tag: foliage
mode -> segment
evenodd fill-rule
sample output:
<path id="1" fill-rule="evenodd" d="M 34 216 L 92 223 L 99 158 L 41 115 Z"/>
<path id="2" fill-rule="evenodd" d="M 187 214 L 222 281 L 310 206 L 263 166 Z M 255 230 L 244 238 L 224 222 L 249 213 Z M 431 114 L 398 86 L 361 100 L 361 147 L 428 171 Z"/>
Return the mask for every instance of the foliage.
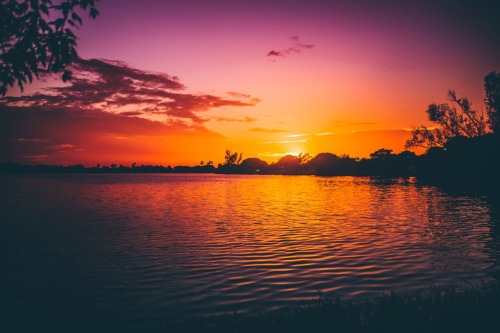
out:
<path id="1" fill-rule="evenodd" d="M 283 156 L 275 163 L 276 165 L 281 167 L 294 166 L 298 165 L 301 163 L 301 159 L 297 156 L 291 155 L 286 155 L 284 156 Z"/>
<path id="2" fill-rule="evenodd" d="M 340 159 L 336 154 L 328 153 L 320 153 L 311 159 L 310 163 L 314 166 L 333 163 L 339 160 Z"/>
<path id="3" fill-rule="evenodd" d="M 158 173 L 168 172 L 179 173 L 255 174 L 309 175 L 326 176 L 362 176 L 401 177 L 417 176 L 419 180 L 439 184 L 445 186 L 456 185 L 460 187 L 483 193 L 497 192 L 499 163 L 498 154 L 500 150 L 500 141 L 497 135 L 489 134 L 470 139 L 463 137 L 454 138 L 447 142 L 444 147 L 431 147 L 425 154 L 418 156 L 413 152 L 405 151 L 395 154 L 391 150 L 382 148 L 370 154 L 370 158 L 352 158 L 347 155 L 337 155 L 329 153 L 321 153 L 310 160 L 291 155 L 283 156 L 278 162 L 271 164 L 257 158 L 248 158 L 242 161 L 242 154 L 226 151 L 226 163 L 215 168 L 212 161 L 194 166 L 184 166 L 166 167 L 159 165 L 139 165 L 133 162 L 130 168 L 115 164 L 92 167 L 75 166 L 23 165 L 12 163 L 0 163 L 0 173 L 147 173 L 151 172 Z"/>
<path id="4" fill-rule="evenodd" d="M 500 133 L 500 73 L 496 73 L 495 71 L 491 71 L 484 79 L 484 86 L 486 94 L 485 103 L 490 126 L 493 132 Z"/>
<path id="5" fill-rule="evenodd" d="M 331 175 L 351 175 L 358 174 L 359 170 L 357 163 L 359 159 L 353 158 L 348 155 L 343 155 L 339 156 L 335 154 L 329 153 L 320 153 L 310 160 L 307 164 L 309 169 L 313 174 L 326 176 Z"/>
<path id="6" fill-rule="evenodd" d="M 242 159 L 242 153 L 238 154 L 237 152 L 232 153 L 231 150 L 227 149 L 226 148 L 225 157 L 225 161 L 224 165 L 227 166 L 231 167 L 232 166 L 238 165 L 241 163 Z"/>
<path id="7" fill-rule="evenodd" d="M 265 171 L 268 167 L 268 163 L 260 159 L 256 158 L 248 158 L 244 160 L 243 160 L 240 165 L 240 169 L 242 173 L 249 174 L 261 173 Z"/>
<path id="8" fill-rule="evenodd" d="M 370 158 L 375 159 L 385 159 L 389 158 L 392 154 L 392 150 L 382 148 L 370 154 Z"/>
<path id="9" fill-rule="evenodd" d="M 300 162 L 300 164 L 304 164 L 309 163 L 312 158 L 312 156 L 308 153 L 300 153 L 298 156 L 298 158 Z"/>
<path id="10" fill-rule="evenodd" d="M 415 175 L 415 168 L 418 163 L 417 155 L 413 152 L 407 151 L 400 152 L 399 154 L 394 154 L 392 150 L 382 148 L 370 154 L 370 159 L 363 159 L 359 165 L 360 170 L 363 171 L 359 174 L 366 174 L 390 177 L 397 176 L 405 176 Z"/>
<path id="11" fill-rule="evenodd" d="M 423 125 L 412 129 L 412 136 L 405 144 L 405 149 L 410 149 L 420 147 L 428 149 L 436 146 L 441 147 L 450 140 L 457 137 L 462 137 L 471 138 L 484 135 L 488 132 L 488 121 L 482 112 L 472 108 L 471 102 L 465 97 L 458 98 L 454 90 L 449 90 L 448 95 L 448 99 L 449 103 L 438 104 L 434 103 L 430 104 L 426 112 L 430 121 L 437 125 L 433 128 L 429 128 Z"/>
<path id="12" fill-rule="evenodd" d="M 305 164 L 309 162 L 312 158 L 310 154 L 308 153 L 301 153 L 297 156 L 291 155 L 289 154 L 284 156 L 280 158 L 276 164 L 281 166 L 294 165 Z"/>
<path id="13" fill-rule="evenodd" d="M 300 306 L 279 308 L 280 309 L 254 316 L 236 313 L 219 316 L 194 318 L 183 323 L 167 322 L 168 331 L 175 332 L 276 332 L 422 332 L 487 332 L 498 326 L 498 313 L 500 309 L 500 287 L 496 284 L 480 284 L 482 285 L 458 286 L 445 288 L 432 285 L 427 289 L 407 294 L 393 292 L 385 293 L 378 297 L 355 303 L 343 300 L 334 294 L 319 292 L 318 300 Z"/>
<path id="14" fill-rule="evenodd" d="M 309 153 L 301 153 L 297 156 L 291 155 L 289 154 L 282 157 L 275 163 L 271 167 L 271 173 L 284 174 L 301 174 L 306 173 L 307 167 L 312 158 Z"/>
<path id="15" fill-rule="evenodd" d="M 39 74 L 45 72 L 57 73 L 63 71 L 62 78 L 64 82 L 71 78 L 71 72 L 65 68 L 79 57 L 76 50 L 77 38 L 73 29 L 77 29 L 84 23 L 78 12 L 88 12 L 89 17 L 94 19 L 100 14 L 95 7 L 95 3 L 100 0 L 71 0 L 63 1 L 58 4 L 53 4 L 51 0 L 0 0 L 0 96 L 5 96 L 8 86 L 12 87 L 16 82 L 22 92 L 27 81 L 31 83 L 34 77 L 39 78 Z"/>

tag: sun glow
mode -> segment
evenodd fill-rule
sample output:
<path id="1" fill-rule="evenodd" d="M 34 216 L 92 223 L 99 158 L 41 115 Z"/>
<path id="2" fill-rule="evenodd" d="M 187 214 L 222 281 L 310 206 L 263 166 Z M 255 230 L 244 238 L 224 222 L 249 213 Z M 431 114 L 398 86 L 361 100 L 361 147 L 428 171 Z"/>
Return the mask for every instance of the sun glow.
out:
<path id="1" fill-rule="evenodd" d="M 88 23 L 78 33 L 79 60 L 72 66 L 73 80 L 63 83 L 59 75 L 43 77 L 27 86 L 23 93 L 13 87 L 7 99 L 0 100 L 0 161 L 93 165 L 107 161 L 118 164 L 142 163 L 180 165 L 197 165 L 201 160 L 222 163 L 226 147 L 243 154 L 244 158 L 260 157 L 270 163 L 287 154 L 308 153 L 312 156 L 325 152 L 364 158 L 381 148 L 401 152 L 413 126 L 430 125 L 425 112 L 430 102 L 444 103 L 447 90 L 453 89 L 469 98 L 478 108 L 482 108 L 484 95 L 482 84 L 484 75 L 499 66 L 498 53 L 491 43 L 497 36 L 495 29 L 490 29 L 494 12 L 472 4 L 469 9 L 477 9 L 475 20 L 457 20 L 446 7 L 434 6 L 431 12 L 423 2 L 412 4 L 409 12 L 404 4 L 382 13 L 375 2 L 362 7 L 325 0 L 316 6 L 308 6 L 308 1 L 296 0 L 289 6 L 282 6 L 277 2 L 265 2 L 265 7 L 252 2 L 236 1 L 227 6 L 224 1 L 184 1 L 173 7 L 159 2 L 154 8 L 126 0 L 118 12 L 114 1 L 100 2 L 99 9 L 103 18 Z M 460 7 L 458 11 L 471 18 L 470 11 Z M 458 48 L 468 50 L 459 54 L 453 51 Z M 450 35 L 448 31 L 467 32 Z M 231 29 L 236 22 L 241 29 Z M 306 7 L 309 15 L 301 14 Z M 424 15 L 429 20 L 421 24 Z"/>

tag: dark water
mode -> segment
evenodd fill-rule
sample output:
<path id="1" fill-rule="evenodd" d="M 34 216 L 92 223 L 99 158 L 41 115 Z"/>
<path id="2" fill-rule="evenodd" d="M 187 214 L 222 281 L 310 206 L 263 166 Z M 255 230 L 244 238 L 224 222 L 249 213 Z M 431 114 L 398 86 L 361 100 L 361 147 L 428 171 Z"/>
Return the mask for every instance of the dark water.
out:
<path id="1" fill-rule="evenodd" d="M 260 313 L 277 307 L 312 301 L 320 292 L 333 292 L 345 299 L 356 301 L 392 290 L 406 292 L 428 287 L 431 283 L 444 286 L 459 283 L 497 280 L 500 269 L 500 208 L 488 198 L 446 193 L 434 187 L 420 185 L 413 179 L 384 180 L 346 177 L 184 175 L 4 175 L 0 176 L 1 294 L 1 331 L 39 327 L 54 329 L 81 328 L 89 331 L 130 330 L 160 327 L 170 320 L 232 312 Z"/>

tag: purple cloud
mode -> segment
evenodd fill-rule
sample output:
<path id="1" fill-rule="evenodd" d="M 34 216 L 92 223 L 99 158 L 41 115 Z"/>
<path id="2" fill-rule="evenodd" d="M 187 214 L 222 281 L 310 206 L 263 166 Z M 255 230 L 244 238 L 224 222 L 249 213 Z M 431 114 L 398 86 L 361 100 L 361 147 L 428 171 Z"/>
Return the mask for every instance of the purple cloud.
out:
<path id="1" fill-rule="evenodd" d="M 248 94 L 232 93 L 225 97 L 206 94 L 194 94 L 185 92 L 185 87 L 176 77 L 161 73 L 148 72 L 133 68 L 122 62 L 98 59 L 85 60 L 81 59 L 73 67 L 74 78 L 65 86 L 46 88 L 35 94 L 18 96 L 8 96 L 0 100 L 0 161 L 21 161 L 33 163 L 56 161 L 63 163 L 84 159 L 89 160 L 113 155 L 124 159 L 123 154 L 142 156 L 157 156 L 165 153 L 165 149 L 176 150 L 178 145 L 165 146 L 165 142 L 176 141 L 179 137 L 200 147 L 222 140 L 222 136 L 207 129 L 202 124 L 211 119 L 205 112 L 213 108 L 230 106 L 234 107 L 251 106 L 259 101 Z M 251 122 L 255 119 L 247 117 L 240 121 Z M 155 121 L 159 116 L 164 116 L 164 121 Z M 202 154 L 207 150 L 200 148 Z"/>
<path id="2" fill-rule="evenodd" d="M 276 50 L 272 50 L 267 53 L 267 57 L 284 57 L 288 56 L 293 53 L 300 53 L 301 51 L 313 48 L 316 45 L 308 44 L 304 44 L 300 42 L 299 37 L 295 35 L 290 38 L 294 43 L 294 45 L 286 49 L 281 50 L 277 51 Z"/>
<path id="3" fill-rule="evenodd" d="M 228 106 L 254 106 L 259 100 L 245 94 L 233 93 L 229 99 L 212 95 L 181 93 L 186 88 L 176 77 L 161 73 L 148 72 L 133 68 L 122 62 L 99 59 L 92 59 L 88 60 L 80 59 L 73 66 L 74 78 L 69 86 L 49 88 L 43 92 L 19 97 L 5 97 L 4 104 L 12 106 L 48 106 L 56 108 L 73 108 L 89 110 L 96 109 L 132 116 L 144 114 L 163 114 L 167 117 L 189 119 L 196 123 L 202 123 L 207 120 L 197 114 L 213 108 Z"/>

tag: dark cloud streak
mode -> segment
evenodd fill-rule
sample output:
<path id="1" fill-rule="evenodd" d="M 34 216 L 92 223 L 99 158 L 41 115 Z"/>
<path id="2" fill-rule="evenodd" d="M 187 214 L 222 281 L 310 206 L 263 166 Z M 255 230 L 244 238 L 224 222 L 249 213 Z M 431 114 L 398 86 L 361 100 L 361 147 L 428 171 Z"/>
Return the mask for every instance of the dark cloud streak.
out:
<path id="1" fill-rule="evenodd" d="M 301 51 L 313 48 L 316 46 L 311 44 L 306 44 L 300 43 L 299 37 L 295 35 L 290 38 L 291 40 L 295 42 L 294 45 L 286 49 L 281 50 L 277 51 L 276 50 L 272 50 L 267 53 L 267 57 L 286 57 L 292 54 L 293 53 L 301 53 Z"/>
<path id="2" fill-rule="evenodd" d="M 215 117 L 217 118 L 213 118 L 217 121 L 234 122 L 239 122 L 248 123 L 257 121 L 257 119 L 250 117 L 246 117 L 242 119 L 235 118 L 219 117 Z"/>
<path id="3" fill-rule="evenodd" d="M 151 138 L 152 142 L 158 139 L 170 137 L 171 138 L 187 137 L 194 138 L 200 137 L 204 140 L 222 139 L 221 135 L 210 131 L 201 125 L 190 124 L 178 119 L 172 119 L 166 122 L 153 121 L 129 115 L 115 114 L 98 110 L 51 108 L 45 106 L 25 107 L 10 107 L 0 104 L 0 161 L 48 162 L 63 151 L 80 151 L 92 154 L 120 141 L 120 138 L 127 138 L 133 141 L 137 138 Z M 112 149 L 108 154 L 114 154 L 118 153 Z M 89 157 L 82 154 L 81 158 Z"/>
<path id="4" fill-rule="evenodd" d="M 122 62 L 97 59 L 85 60 L 81 59 L 73 66 L 74 77 L 68 85 L 60 87 L 49 87 L 31 95 L 9 96 L 0 101 L 0 161 L 23 161 L 33 163 L 57 161 L 63 162 L 93 156 L 99 152 L 100 156 L 116 156 L 129 153 L 134 149 L 136 154 L 141 154 L 152 149 L 163 150 L 157 143 L 182 138 L 198 145 L 222 140 L 222 136 L 207 129 L 203 124 L 211 117 L 202 117 L 201 113 L 217 107 L 238 107 L 255 105 L 259 100 L 249 95 L 234 92 L 227 98 L 206 94 L 192 94 L 184 92 L 185 86 L 176 78 L 166 74 L 143 71 L 133 68 Z M 162 122 L 154 120 L 163 115 L 166 119 Z M 252 117 L 246 117 L 245 122 L 255 121 Z M 141 145 L 144 140 L 148 145 Z"/>
<path id="5" fill-rule="evenodd" d="M 16 97 L 7 97 L 4 102 L 8 105 L 49 106 L 57 108 L 100 109 L 104 111 L 123 112 L 127 115 L 149 114 L 151 109 L 156 114 L 163 114 L 169 117 L 187 119 L 197 123 L 201 123 L 207 120 L 196 114 L 213 108 L 229 106 L 237 107 L 254 105 L 260 101 L 248 95 L 235 93 L 231 95 L 235 99 L 228 99 L 213 95 L 181 93 L 186 87 L 179 82 L 178 78 L 162 73 L 154 73 L 135 69 L 122 62 L 98 59 L 92 59 L 88 60 L 80 59 L 73 67 L 75 77 L 69 86 L 50 88 L 41 93 Z M 121 108 L 128 108 L 128 110 L 118 110 Z"/>

